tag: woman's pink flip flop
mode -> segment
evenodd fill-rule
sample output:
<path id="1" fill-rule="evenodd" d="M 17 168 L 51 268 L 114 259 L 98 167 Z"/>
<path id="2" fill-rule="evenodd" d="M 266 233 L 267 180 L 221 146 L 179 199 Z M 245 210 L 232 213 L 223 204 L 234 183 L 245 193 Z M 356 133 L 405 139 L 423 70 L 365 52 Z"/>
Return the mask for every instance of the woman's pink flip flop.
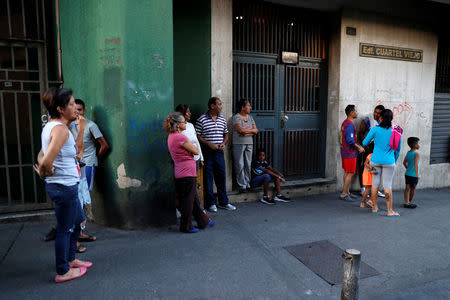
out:
<path id="1" fill-rule="evenodd" d="M 86 273 L 87 270 L 86 267 L 80 267 L 80 273 L 76 275 L 75 274 L 74 269 L 70 269 L 72 270 L 72 275 L 66 278 L 61 278 L 57 276 L 55 277 L 55 281 L 56 283 L 60 283 L 68 281 L 73 279 L 78 278 L 82 276 Z"/>

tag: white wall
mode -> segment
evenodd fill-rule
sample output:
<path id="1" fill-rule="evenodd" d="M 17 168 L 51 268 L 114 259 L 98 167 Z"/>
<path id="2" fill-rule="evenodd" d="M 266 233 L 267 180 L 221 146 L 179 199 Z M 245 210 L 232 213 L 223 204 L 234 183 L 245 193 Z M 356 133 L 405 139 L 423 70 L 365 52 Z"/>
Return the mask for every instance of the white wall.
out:
<path id="1" fill-rule="evenodd" d="M 398 162 L 393 184 L 393 189 L 400 189 L 404 187 L 404 168 L 401 163 L 409 148 L 406 142 L 408 136 L 418 136 L 421 140 L 421 180 L 418 188 L 433 187 L 441 187 L 449 184 L 450 164 L 429 165 L 433 110 L 436 62 L 437 52 L 437 35 L 426 29 L 418 27 L 412 22 L 406 23 L 380 16 L 348 10 L 344 10 L 341 23 L 339 93 L 339 111 L 329 111 L 328 114 L 339 113 L 338 124 L 328 124 L 329 128 L 339 128 L 345 117 L 344 109 L 349 104 L 355 104 L 361 116 L 371 113 L 376 105 L 380 103 L 394 112 L 394 122 L 402 126 L 404 130 L 401 155 Z M 423 50 L 423 59 L 422 63 L 362 57 L 359 56 L 359 42 Z M 357 28 L 356 36 L 346 35 L 345 28 L 348 26 Z M 339 161 L 337 174 L 338 186 L 342 186 L 342 169 Z M 337 152 L 340 146 L 335 143 Z"/>

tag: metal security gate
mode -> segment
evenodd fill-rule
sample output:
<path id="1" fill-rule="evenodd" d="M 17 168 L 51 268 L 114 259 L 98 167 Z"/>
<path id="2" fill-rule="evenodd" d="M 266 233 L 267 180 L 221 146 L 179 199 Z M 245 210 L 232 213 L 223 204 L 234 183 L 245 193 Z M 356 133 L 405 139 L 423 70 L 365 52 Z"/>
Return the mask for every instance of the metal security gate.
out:
<path id="1" fill-rule="evenodd" d="M 1 118 L 0 125 L 0 213 L 24 211 L 29 210 L 43 209 L 52 207 L 45 194 L 44 183 L 34 171 L 33 167 L 40 149 L 41 118 L 42 110 L 40 97 L 41 93 L 47 86 L 46 58 L 45 51 L 46 47 L 45 38 L 44 8 L 43 1 L 31 0 L 0 0 L 0 114 Z"/>
<path id="2" fill-rule="evenodd" d="M 436 67 L 436 78 L 434 104 L 433 115 L 432 133 L 430 155 L 430 164 L 446 163 L 450 162 L 450 38 L 448 37 L 448 33 L 445 29 L 445 33 L 441 33 L 439 37 L 437 58 Z"/>
<path id="3" fill-rule="evenodd" d="M 255 148 L 264 148 L 269 159 L 276 167 L 292 178 L 305 178 L 320 177 L 324 175 L 325 155 L 326 107 L 327 87 L 326 46 L 324 26 L 316 13 L 257 1 L 234 1 L 233 49 L 233 98 L 235 103 L 241 99 L 249 99 L 252 104 L 252 113 L 260 132 L 255 138 Z M 282 64 L 281 51 L 297 52 L 299 57 L 297 64 Z"/>

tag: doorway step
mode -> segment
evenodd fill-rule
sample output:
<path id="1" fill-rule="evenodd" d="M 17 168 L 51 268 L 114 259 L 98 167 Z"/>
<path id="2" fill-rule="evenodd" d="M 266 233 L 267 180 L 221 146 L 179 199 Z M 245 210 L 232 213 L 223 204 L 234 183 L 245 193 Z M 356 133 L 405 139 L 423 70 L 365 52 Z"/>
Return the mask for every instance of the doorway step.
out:
<path id="1" fill-rule="evenodd" d="M 313 178 L 311 179 L 307 179 L 287 181 L 285 184 L 281 184 L 281 189 L 284 194 L 291 198 L 300 197 L 311 195 L 318 194 L 330 193 L 336 191 L 336 179 L 330 178 Z M 258 187 L 251 192 L 245 193 L 239 193 L 236 191 L 232 191 L 228 192 L 228 196 L 230 203 L 234 203 L 251 202 L 259 201 L 263 194 L 263 187 Z M 271 196 L 274 192 L 272 188 L 273 184 L 272 182 L 270 185 L 270 194 Z"/>

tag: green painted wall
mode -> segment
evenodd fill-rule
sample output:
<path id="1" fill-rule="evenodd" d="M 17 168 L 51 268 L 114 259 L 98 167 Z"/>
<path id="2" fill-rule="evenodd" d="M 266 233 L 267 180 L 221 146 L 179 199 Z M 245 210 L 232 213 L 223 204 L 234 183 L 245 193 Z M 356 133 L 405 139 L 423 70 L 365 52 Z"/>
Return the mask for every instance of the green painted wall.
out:
<path id="1" fill-rule="evenodd" d="M 173 166 L 167 150 L 167 134 L 162 129 L 162 121 L 173 108 L 174 89 L 173 80 L 173 35 L 172 0 L 139 1 L 105 0 L 60 0 L 60 16 L 64 86 L 73 88 L 75 97 L 85 100 L 87 108 L 87 116 L 97 123 L 111 146 L 111 152 L 97 172 L 93 200 L 93 208 L 96 221 L 106 224 L 129 228 L 133 228 L 148 225 L 160 225 L 176 222 L 173 183 Z M 123 164 L 127 179 L 121 170 Z"/>
<path id="2" fill-rule="evenodd" d="M 211 0 L 200 0 L 194 1 L 174 0 L 174 68 L 175 102 L 175 106 L 179 104 L 188 104 L 191 108 L 193 115 L 193 119 L 195 119 L 207 110 L 207 102 L 210 96 L 211 82 Z"/>

